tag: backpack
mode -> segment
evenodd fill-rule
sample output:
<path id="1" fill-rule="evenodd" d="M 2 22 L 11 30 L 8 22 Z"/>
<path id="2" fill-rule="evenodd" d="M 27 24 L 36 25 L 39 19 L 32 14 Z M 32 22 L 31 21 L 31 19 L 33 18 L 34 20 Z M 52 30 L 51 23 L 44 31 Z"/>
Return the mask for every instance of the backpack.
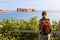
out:
<path id="1" fill-rule="evenodd" d="M 51 28 L 50 21 L 49 19 L 41 19 L 40 22 L 40 31 L 41 29 L 40 34 L 47 35 L 51 32 Z"/>

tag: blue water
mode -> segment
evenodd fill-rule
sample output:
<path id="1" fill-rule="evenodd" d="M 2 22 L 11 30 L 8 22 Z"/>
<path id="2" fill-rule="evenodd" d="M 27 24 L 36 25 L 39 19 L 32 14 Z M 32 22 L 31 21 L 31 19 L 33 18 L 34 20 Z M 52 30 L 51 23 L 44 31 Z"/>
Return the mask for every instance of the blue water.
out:
<path id="1" fill-rule="evenodd" d="M 10 12 L 0 12 L 0 20 L 1 20 L 5 18 L 14 18 L 19 19 L 23 18 L 23 19 L 27 20 L 32 17 L 37 16 L 38 21 L 40 18 L 41 20 L 41 15 L 42 11 L 30 12 L 20 12 L 12 11 Z M 47 17 L 48 19 L 49 17 L 52 23 L 52 20 L 56 20 L 58 22 L 60 19 L 60 11 L 47 11 L 48 16 Z"/>

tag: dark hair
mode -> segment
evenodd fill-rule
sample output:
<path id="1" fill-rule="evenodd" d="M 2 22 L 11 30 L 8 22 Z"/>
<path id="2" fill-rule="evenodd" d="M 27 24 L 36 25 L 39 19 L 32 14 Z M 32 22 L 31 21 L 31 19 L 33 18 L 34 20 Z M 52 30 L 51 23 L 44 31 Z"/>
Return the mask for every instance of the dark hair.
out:
<path id="1" fill-rule="evenodd" d="M 42 17 L 44 15 L 47 15 L 46 11 L 43 11 L 42 13 Z"/>

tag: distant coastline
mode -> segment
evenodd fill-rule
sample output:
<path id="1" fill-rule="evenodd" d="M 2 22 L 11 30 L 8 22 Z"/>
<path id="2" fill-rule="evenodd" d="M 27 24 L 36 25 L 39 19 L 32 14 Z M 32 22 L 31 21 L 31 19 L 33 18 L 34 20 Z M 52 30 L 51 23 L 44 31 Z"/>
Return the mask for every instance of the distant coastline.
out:
<path id="1" fill-rule="evenodd" d="M 0 12 L 9 12 L 9 10 L 0 10 Z"/>
<path id="2" fill-rule="evenodd" d="M 37 11 L 35 9 L 31 8 L 17 8 L 17 12 L 32 12 Z"/>

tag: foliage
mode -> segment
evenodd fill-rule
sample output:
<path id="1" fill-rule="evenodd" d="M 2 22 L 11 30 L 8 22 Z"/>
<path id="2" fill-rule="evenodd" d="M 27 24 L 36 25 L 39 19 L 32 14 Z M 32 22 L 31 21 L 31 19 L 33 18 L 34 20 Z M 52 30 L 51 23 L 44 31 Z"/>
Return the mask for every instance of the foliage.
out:
<path id="1" fill-rule="evenodd" d="M 58 31 L 58 24 L 55 19 L 54 21 L 53 19 L 52 24 L 53 22 L 52 29 L 54 31 Z"/>
<path id="2" fill-rule="evenodd" d="M 6 19 L 6 18 L 1 21 L 0 20 L 0 25 L 3 25 L 2 29 L 1 27 L 2 31 L 1 30 L 0 35 L 1 33 L 0 38 L 2 40 L 6 39 L 11 40 L 39 40 L 37 39 L 38 37 L 38 33 L 34 32 L 35 33 L 26 32 L 28 33 L 24 32 L 10 32 L 13 30 L 38 30 L 38 21 L 36 16 L 32 18 L 31 18 L 27 21 L 23 19 L 19 19 L 19 20 L 14 18 Z"/>
<path id="3" fill-rule="evenodd" d="M 52 29 L 54 31 L 58 31 L 58 24 L 55 19 L 54 21 L 53 19 L 52 24 L 53 22 Z M 58 33 L 52 33 L 51 36 L 51 40 L 58 40 Z"/>
<path id="4" fill-rule="evenodd" d="M 32 17 L 34 18 L 31 18 L 27 21 L 23 19 L 18 19 L 12 18 L 8 19 L 4 18 L 3 20 L 0 20 L 0 25 L 4 26 L 2 27 L 0 27 L 1 31 L 0 32 L 0 40 L 6 40 L 4 39 L 8 40 L 6 39 L 11 40 L 38 40 L 38 38 L 39 34 L 36 32 L 26 32 L 28 33 L 24 32 L 10 32 L 13 30 L 36 30 L 34 31 L 38 30 L 38 21 L 36 16 Z M 58 27 L 58 23 L 57 22 L 53 20 L 52 30 L 57 31 Z M 53 33 L 52 35 L 51 33 L 51 39 L 54 40 L 56 40 L 54 38 L 56 37 L 57 39 L 58 35 Z"/>

